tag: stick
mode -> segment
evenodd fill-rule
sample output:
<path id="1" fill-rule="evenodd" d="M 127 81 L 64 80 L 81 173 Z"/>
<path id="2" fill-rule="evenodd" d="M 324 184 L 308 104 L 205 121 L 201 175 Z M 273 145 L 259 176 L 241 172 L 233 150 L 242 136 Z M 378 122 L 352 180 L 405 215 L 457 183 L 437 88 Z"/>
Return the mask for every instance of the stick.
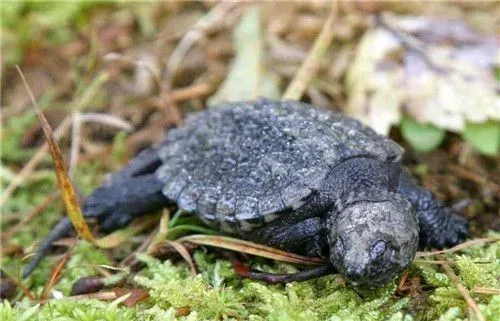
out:
<path id="1" fill-rule="evenodd" d="M 330 45 L 334 35 L 334 23 L 337 18 L 338 12 L 338 0 L 333 0 L 331 12 L 324 25 L 320 33 L 316 39 L 311 50 L 308 55 L 308 56 L 296 74 L 294 78 L 286 90 L 282 98 L 284 100 L 299 100 L 307 88 L 312 78 L 316 73 L 319 63 L 319 59 L 323 56 Z"/>

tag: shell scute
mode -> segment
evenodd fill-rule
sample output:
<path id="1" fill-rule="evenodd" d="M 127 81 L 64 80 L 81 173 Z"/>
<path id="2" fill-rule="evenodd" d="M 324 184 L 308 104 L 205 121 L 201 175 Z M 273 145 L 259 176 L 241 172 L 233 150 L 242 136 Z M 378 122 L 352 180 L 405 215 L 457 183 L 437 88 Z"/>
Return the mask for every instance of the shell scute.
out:
<path id="1" fill-rule="evenodd" d="M 314 191 L 304 184 L 299 181 L 295 181 L 284 188 L 280 193 L 281 199 L 285 207 L 295 210 L 299 208 L 306 203 L 308 199 Z"/>

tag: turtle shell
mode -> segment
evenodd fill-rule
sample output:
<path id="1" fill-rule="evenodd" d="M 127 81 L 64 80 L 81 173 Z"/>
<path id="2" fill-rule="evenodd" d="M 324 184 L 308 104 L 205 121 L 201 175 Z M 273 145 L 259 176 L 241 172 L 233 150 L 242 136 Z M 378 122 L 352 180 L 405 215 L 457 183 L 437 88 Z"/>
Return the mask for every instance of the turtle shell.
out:
<path id="1" fill-rule="evenodd" d="M 274 220 L 291 209 L 297 209 L 307 202 L 311 195 L 320 189 L 331 168 L 343 160 L 353 157 L 372 157 L 388 162 L 399 162 L 404 151 L 400 146 L 353 119 L 339 113 L 323 110 L 310 105 L 294 101 L 265 101 L 261 102 L 248 102 L 228 103 L 189 116 L 183 126 L 169 131 L 167 137 L 158 150 L 163 163 L 156 173 L 160 180 L 165 183 L 163 190 L 165 196 L 178 204 L 179 208 L 196 214 L 208 224 L 230 233 L 247 232 Z"/>

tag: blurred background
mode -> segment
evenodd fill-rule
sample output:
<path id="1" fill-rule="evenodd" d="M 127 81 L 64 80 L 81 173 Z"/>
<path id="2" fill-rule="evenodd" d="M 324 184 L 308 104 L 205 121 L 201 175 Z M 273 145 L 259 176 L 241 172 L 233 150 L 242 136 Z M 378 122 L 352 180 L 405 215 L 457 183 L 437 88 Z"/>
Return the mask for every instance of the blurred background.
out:
<path id="1" fill-rule="evenodd" d="M 322 1 L 309 3 L 291 2 L 264 3 L 254 2 L 122 2 L 110 3 L 88 2 L 21 2 L 5 2 L 2 6 L 2 160 L 5 173 L 13 175 L 31 158 L 42 141 L 41 130 L 20 78 L 13 67 L 19 63 L 54 130 L 61 126 L 62 145 L 68 151 L 72 144 L 70 171 L 76 171 L 78 166 L 104 159 L 104 171 L 115 170 L 139 150 L 162 138 L 165 129 L 180 123 L 186 113 L 202 109 L 219 101 L 252 99 L 261 96 L 279 99 L 309 54 L 329 15 L 333 16 L 332 40 L 325 43 L 325 50 L 313 59 L 317 68 L 299 99 L 356 117 L 380 133 L 390 136 L 408 148 L 408 165 L 415 165 L 426 186 L 434 186 L 440 197 L 456 199 L 469 195 L 494 205 L 494 195 L 498 195 L 499 169 L 497 165 L 500 142 L 500 109 L 497 82 L 500 77 L 497 28 L 500 9 L 496 2 L 435 3 L 359 1 L 341 2 L 332 9 L 332 2 Z M 434 180 L 432 175 L 446 175 Z M 107 157 L 112 149 L 112 161 Z"/>
<path id="2" fill-rule="evenodd" d="M 434 192 L 448 205 L 468 198 L 472 201 L 463 214 L 470 220 L 473 237 L 478 237 L 490 230 L 500 230 L 500 104 L 498 96 L 499 67 L 498 34 L 500 7 L 496 1 L 434 3 L 361 1 L 341 2 L 222 2 L 210 1 L 188 2 L 2 2 L 1 31 L 1 124 L 2 232 L 17 226 L 7 240 L 2 238 L 3 254 L 17 260 L 48 232 L 61 211 L 61 203 L 52 201 L 57 190 L 50 157 L 40 149 L 44 141 L 43 133 L 15 65 L 19 65 L 57 136 L 72 177 L 83 197 L 101 182 L 105 174 L 118 169 L 139 151 L 164 137 L 166 129 L 181 124 L 186 113 L 201 110 L 224 100 L 243 100 L 261 97 L 280 99 L 293 79 L 300 78 L 299 67 L 308 60 L 316 67 L 309 71 L 306 85 L 296 98 L 312 104 L 351 115 L 383 134 L 388 135 L 407 149 L 405 164 L 421 184 Z M 22 220 L 35 207 L 41 208 L 32 218 Z M 315 42 L 319 50 L 312 52 Z"/>

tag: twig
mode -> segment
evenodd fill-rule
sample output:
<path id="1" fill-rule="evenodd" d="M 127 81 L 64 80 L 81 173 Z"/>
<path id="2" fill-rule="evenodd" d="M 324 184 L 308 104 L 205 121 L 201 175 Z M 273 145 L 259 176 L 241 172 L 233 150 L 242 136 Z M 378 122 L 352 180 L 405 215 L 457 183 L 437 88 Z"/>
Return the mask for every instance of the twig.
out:
<path id="1" fill-rule="evenodd" d="M 62 271 L 64 267 L 70 258 L 77 243 L 77 238 L 75 238 L 73 243 L 71 247 L 65 254 L 58 264 L 53 268 L 51 275 L 51 277 L 49 281 L 45 286 L 40 297 L 40 301 L 45 301 L 48 297 L 50 291 L 57 283 L 60 279 L 62 274 Z"/>
<path id="2" fill-rule="evenodd" d="M 78 162 L 80 146 L 81 136 L 81 126 L 86 122 L 94 122 L 119 128 L 128 131 L 132 131 L 134 127 L 130 123 L 116 116 L 98 113 L 87 113 L 83 114 L 77 111 L 72 114 L 72 135 L 69 167 L 68 174 L 72 178 Z"/>
<path id="3" fill-rule="evenodd" d="M 215 6 L 203 17 L 196 23 L 192 29 L 187 32 L 178 44 L 170 56 L 163 76 L 164 77 L 162 85 L 160 87 L 160 92 L 159 96 L 160 102 L 160 106 L 164 106 L 165 119 L 172 119 L 178 125 L 182 123 L 182 118 L 179 110 L 171 96 L 173 78 L 182 60 L 187 53 L 198 40 L 202 38 L 208 28 L 225 16 L 227 12 L 237 5 L 237 2 L 220 2 Z"/>
<path id="4" fill-rule="evenodd" d="M 436 265 L 447 264 L 454 265 L 455 263 L 454 261 L 442 260 L 430 260 L 420 259 L 416 259 L 412 262 L 415 263 L 432 264 L 438 264 Z"/>
<path id="5" fill-rule="evenodd" d="M 500 237 L 491 237 L 489 238 L 485 238 L 477 239 L 469 241 L 463 243 L 448 249 L 436 251 L 424 252 L 417 252 L 416 257 L 423 257 L 435 255 L 439 254 L 448 253 L 459 251 L 463 249 L 480 245 L 487 243 L 496 242 L 500 241 Z"/>
<path id="6" fill-rule="evenodd" d="M 5 190 L 0 196 L 0 207 L 4 204 L 6 200 L 10 198 L 15 190 L 23 183 L 26 177 L 30 175 L 41 160 L 42 160 L 49 150 L 49 143 L 46 141 L 11 182 Z M 73 104 L 72 110 L 80 110 L 89 104 L 95 93 L 109 78 L 109 74 L 103 73 L 98 75 L 82 95 Z M 54 141 L 58 142 L 67 131 L 71 124 L 71 117 L 67 115 L 54 132 Z M 34 94 L 30 97 L 34 100 Z"/>
<path id="7" fill-rule="evenodd" d="M 107 291 L 105 292 L 101 292 L 88 294 L 71 296 L 67 297 L 67 299 L 77 300 L 86 299 L 96 299 L 105 301 L 109 301 L 114 300 L 118 297 L 116 293 L 113 291 Z"/>
<path id="8" fill-rule="evenodd" d="M 144 68 L 152 77 L 157 87 L 161 89 L 161 80 L 159 75 L 156 71 L 152 69 L 150 65 L 139 59 L 124 55 L 120 53 L 112 52 L 107 54 L 103 57 L 104 61 L 118 61 L 123 62 L 129 65 L 132 65 L 137 67 Z"/>
<path id="9" fill-rule="evenodd" d="M 68 176 L 73 179 L 74 172 L 76 168 L 78 161 L 80 147 L 81 135 L 80 136 L 81 130 L 81 125 L 80 112 L 74 111 L 72 114 L 72 132 L 70 152 L 70 156 L 68 172 Z"/>
<path id="10" fill-rule="evenodd" d="M 323 265 L 329 263 L 322 258 L 304 256 L 288 252 L 260 244 L 255 243 L 230 237 L 215 235 L 196 234 L 194 235 L 185 236 L 176 240 L 179 242 L 187 242 L 196 244 L 216 247 L 267 258 L 291 263 L 309 265 Z"/>
<path id="11" fill-rule="evenodd" d="M 180 63 L 184 57 L 194 44 L 203 36 L 207 29 L 224 17 L 228 12 L 238 4 L 237 2 L 225 2 L 223 1 L 215 6 L 194 25 L 192 29 L 188 31 L 180 41 L 170 56 L 165 70 L 164 79 L 164 83 L 169 89 L 176 71 L 180 65 Z"/>
<path id="12" fill-rule="evenodd" d="M 103 124 L 118 128 L 130 132 L 134 129 L 132 124 L 116 116 L 111 115 L 107 114 L 97 113 L 84 113 L 79 115 L 81 123 L 90 122 L 94 122 Z"/>
<path id="13" fill-rule="evenodd" d="M 208 83 L 202 83 L 198 84 L 194 84 L 190 86 L 173 90 L 172 90 L 171 94 L 172 100 L 177 101 L 175 102 L 183 101 L 194 98 L 206 96 L 210 94 L 213 90 L 212 86 Z"/>
<path id="14" fill-rule="evenodd" d="M 489 288 L 483 287 L 474 287 L 471 292 L 483 294 L 500 295 L 500 289 Z"/>
<path id="15" fill-rule="evenodd" d="M 338 0 L 333 0 L 330 14 L 325 22 L 321 31 L 314 43 L 313 46 L 306 59 L 287 88 L 282 98 L 284 100 L 297 100 L 301 98 L 312 78 L 315 75 L 318 68 L 320 57 L 323 56 L 330 45 L 334 35 L 334 24 L 338 14 Z"/>
<path id="16" fill-rule="evenodd" d="M 474 301 L 469 292 L 461 282 L 458 276 L 454 272 L 452 268 L 450 267 L 448 263 L 443 263 L 442 266 L 445 271 L 450 278 L 452 282 L 463 297 L 469 307 L 475 314 L 478 320 L 482 321 L 486 321 L 485 317 L 480 310 L 476 302 Z M 444 258 L 441 254 L 440 256 L 444 261 Z"/>

